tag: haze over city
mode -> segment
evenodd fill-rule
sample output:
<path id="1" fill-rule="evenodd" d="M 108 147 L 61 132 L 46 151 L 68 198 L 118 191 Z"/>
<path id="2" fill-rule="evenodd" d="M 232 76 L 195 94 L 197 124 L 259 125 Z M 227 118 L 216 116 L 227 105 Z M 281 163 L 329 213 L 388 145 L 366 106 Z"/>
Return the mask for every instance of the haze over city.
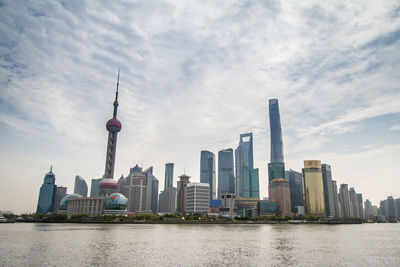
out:
<path id="1" fill-rule="evenodd" d="M 332 165 L 332 179 L 353 186 L 375 205 L 390 195 L 398 197 L 400 165 L 400 48 L 400 4 L 396 1 L 328 4 L 316 2 L 288 3 L 276 1 L 246 2 L 239 1 L 190 3 L 153 1 L 136 3 L 54 2 L 0 1 L 1 56 L 0 127 L 2 177 L 0 189 L 0 210 L 11 210 L 15 212 L 33 212 L 36 208 L 40 185 L 52 164 L 57 184 L 68 186 L 68 193 L 72 192 L 75 175 L 80 175 L 88 182 L 103 175 L 107 136 L 105 125 L 111 114 L 118 69 L 121 69 L 118 116 L 122 123 L 116 158 L 115 179 L 137 164 L 145 168 L 152 166 L 162 189 L 164 181 L 164 163 L 175 162 L 174 182 L 185 172 L 199 182 L 200 150 L 209 150 L 216 154 L 219 150 L 237 147 L 240 133 L 253 132 L 254 144 L 254 167 L 259 169 L 260 197 L 267 196 L 267 169 L 270 147 L 269 140 L 268 99 L 279 98 L 286 169 L 301 171 L 305 159 L 316 159 Z"/>

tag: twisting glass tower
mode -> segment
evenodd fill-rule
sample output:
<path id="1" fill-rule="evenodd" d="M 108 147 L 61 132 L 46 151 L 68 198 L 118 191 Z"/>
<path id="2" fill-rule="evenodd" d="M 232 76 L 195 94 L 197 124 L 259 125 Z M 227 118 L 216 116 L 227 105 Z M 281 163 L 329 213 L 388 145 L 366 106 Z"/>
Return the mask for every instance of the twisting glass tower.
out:
<path id="1" fill-rule="evenodd" d="M 107 150 L 106 154 L 105 171 L 102 181 L 100 183 L 100 190 L 103 195 L 108 195 L 117 192 L 118 183 L 113 179 L 114 175 L 115 160 L 117 140 L 117 133 L 121 130 L 122 126 L 121 122 L 117 118 L 118 100 L 119 78 L 120 73 L 118 71 L 117 86 L 115 97 L 115 100 L 113 104 L 114 108 L 113 113 L 113 118 L 107 121 L 106 128 L 109 133 L 108 138 Z"/>
<path id="2" fill-rule="evenodd" d="M 269 183 L 274 179 L 279 178 L 285 178 L 285 172 L 283 150 L 282 131 L 280 117 L 278 101 L 277 99 L 269 99 L 269 113 L 270 123 L 271 145 L 271 156 L 269 165 L 268 163 L 268 167 Z"/>

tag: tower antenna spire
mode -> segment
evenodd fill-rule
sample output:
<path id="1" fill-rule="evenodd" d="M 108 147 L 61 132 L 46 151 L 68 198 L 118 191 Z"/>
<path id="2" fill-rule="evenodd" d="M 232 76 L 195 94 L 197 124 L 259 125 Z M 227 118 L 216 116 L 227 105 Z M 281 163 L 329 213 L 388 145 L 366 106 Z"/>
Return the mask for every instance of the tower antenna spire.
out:
<path id="1" fill-rule="evenodd" d="M 118 103 L 118 97 L 119 85 L 120 69 L 118 70 L 117 85 L 115 99 L 114 104 L 113 102 L 114 109 L 113 114 L 113 118 L 116 119 L 117 117 L 117 109 L 119 104 Z"/>
<path id="2" fill-rule="evenodd" d="M 52 171 L 52 164 L 50 168 L 50 174 Z"/>

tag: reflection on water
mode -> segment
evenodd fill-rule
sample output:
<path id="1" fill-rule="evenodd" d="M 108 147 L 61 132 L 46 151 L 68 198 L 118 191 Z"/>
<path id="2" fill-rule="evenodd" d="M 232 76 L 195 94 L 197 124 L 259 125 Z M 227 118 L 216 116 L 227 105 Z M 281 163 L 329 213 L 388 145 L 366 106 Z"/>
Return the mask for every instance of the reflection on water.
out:
<path id="1" fill-rule="evenodd" d="M 70 266 L 99 266 L 122 265 L 147 266 L 326 266 L 355 265 L 394 266 L 400 264 L 400 251 L 398 245 L 400 241 L 400 224 L 331 225 L 123 225 L 101 224 L 33 224 L 16 223 L 0 225 L 0 266 L 40 266 L 47 265 Z"/>

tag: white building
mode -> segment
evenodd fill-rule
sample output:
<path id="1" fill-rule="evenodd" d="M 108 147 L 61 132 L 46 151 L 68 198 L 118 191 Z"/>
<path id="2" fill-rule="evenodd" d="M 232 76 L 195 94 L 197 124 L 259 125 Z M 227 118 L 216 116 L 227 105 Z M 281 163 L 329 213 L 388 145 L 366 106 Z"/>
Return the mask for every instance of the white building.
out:
<path id="1" fill-rule="evenodd" d="M 209 201 L 210 197 L 209 184 L 207 183 L 201 183 L 193 182 L 195 183 L 191 183 L 187 184 L 186 210 L 186 213 L 190 214 L 201 213 L 208 213 L 209 209 Z"/>

